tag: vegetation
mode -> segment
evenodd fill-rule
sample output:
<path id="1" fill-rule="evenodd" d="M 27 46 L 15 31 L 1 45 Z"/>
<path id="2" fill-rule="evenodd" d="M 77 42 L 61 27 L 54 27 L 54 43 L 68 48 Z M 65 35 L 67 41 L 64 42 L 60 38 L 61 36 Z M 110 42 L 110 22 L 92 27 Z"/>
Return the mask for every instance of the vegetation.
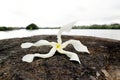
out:
<path id="1" fill-rule="evenodd" d="M 32 30 L 39 29 L 39 27 L 35 24 L 33 23 L 29 25 L 25 28 L 28 30 Z"/>
<path id="2" fill-rule="evenodd" d="M 116 24 L 105 25 L 107 24 L 102 25 L 98 25 L 96 24 L 88 26 L 74 26 L 73 29 L 120 29 L 120 24 L 114 23 Z"/>
<path id="3" fill-rule="evenodd" d="M 36 24 L 32 23 L 33 24 L 29 24 L 26 28 L 27 30 L 31 30 L 40 29 L 60 29 L 60 27 L 38 27 Z"/>
<path id="4" fill-rule="evenodd" d="M 7 31 L 15 29 L 12 27 L 6 27 L 2 26 L 4 27 L 0 27 L 0 31 Z"/>
<path id="5" fill-rule="evenodd" d="M 96 24 L 88 26 L 74 26 L 73 29 L 120 29 L 120 24 L 116 23 L 112 24 L 106 25 L 108 24 L 100 25 Z M 7 31 L 21 29 L 33 30 L 40 29 L 60 29 L 60 27 L 38 27 L 36 24 L 32 23 L 33 24 L 29 24 L 27 27 L 23 28 L 25 27 L 8 27 L 2 26 L 0 27 L 0 31 Z"/>

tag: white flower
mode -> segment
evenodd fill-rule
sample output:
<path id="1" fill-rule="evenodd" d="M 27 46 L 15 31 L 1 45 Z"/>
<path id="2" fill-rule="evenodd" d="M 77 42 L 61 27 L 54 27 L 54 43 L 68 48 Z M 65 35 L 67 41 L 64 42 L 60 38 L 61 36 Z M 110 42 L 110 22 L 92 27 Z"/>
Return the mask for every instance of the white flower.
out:
<path id="1" fill-rule="evenodd" d="M 76 50 L 80 52 L 88 52 L 89 54 L 89 52 L 86 46 L 85 46 L 78 40 L 74 40 L 72 39 L 62 43 L 61 35 L 63 31 L 69 31 L 73 28 L 71 27 L 76 23 L 74 22 L 71 23 L 62 27 L 59 31 L 57 37 L 57 42 L 49 42 L 46 40 L 40 40 L 35 43 L 25 42 L 27 43 L 22 43 L 21 47 L 24 48 L 30 48 L 32 46 L 36 46 L 37 47 L 45 45 L 52 46 L 52 48 L 49 53 L 45 54 L 41 54 L 37 53 L 33 54 L 28 54 L 23 57 L 22 60 L 26 62 L 32 62 L 35 56 L 36 57 L 47 58 L 52 57 L 55 53 L 57 51 L 62 54 L 68 55 L 67 56 L 71 59 L 69 60 L 79 61 L 77 62 L 81 63 L 77 54 L 69 51 L 65 51 L 64 49 L 68 44 L 72 44 L 75 49 Z"/>

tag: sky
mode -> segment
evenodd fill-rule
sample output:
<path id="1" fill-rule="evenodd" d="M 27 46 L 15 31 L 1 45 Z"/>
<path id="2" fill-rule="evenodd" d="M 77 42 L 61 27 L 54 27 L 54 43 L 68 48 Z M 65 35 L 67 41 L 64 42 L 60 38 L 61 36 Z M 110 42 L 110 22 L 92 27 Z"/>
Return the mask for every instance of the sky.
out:
<path id="1" fill-rule="evenodd" d="M 100 24 L 107 24 L 116 23 L 120 23 L 120 0 L 0 0 L 0 26 L 5 26 L 20 27 L 24 27 L 30 24 L 30 23 L 34 23 L 39 26 L 42 27 L 58 27 L 69 23 L 77 20 L 76 26 L 77 25 L 83 25 Z"/>

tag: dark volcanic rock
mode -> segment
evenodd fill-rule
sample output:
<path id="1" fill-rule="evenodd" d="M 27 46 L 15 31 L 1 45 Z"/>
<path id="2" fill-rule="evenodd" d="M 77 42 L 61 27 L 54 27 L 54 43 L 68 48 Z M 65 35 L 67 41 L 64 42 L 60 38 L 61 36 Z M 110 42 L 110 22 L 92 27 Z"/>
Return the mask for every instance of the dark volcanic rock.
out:
<path id="1" fill-rule="evenodd" d="M 82 36 L 64 36 L 62 37 L 63 41 L 66 41 L 70 39 L 75 39 L 80 40 L 83 44 L 87 46 L 91 54 L 88 54 L 84 52 L 78 52 L 74 50 L 73 46 L 69 45 L 67 46 L 66 50 L 68 50 L 77 53 L 82 63 L 83 64 L 79 64 L 76 62 L 70 61 L 68 57 L 65 55 L 59 54 L 57 51 L 56 53 L 53 57 L 46 59 L 39 58 L 35 58 L 33 62 L 31 63 L 22 62 L 22 57 L 27 54 L 32 54 L 36 52 L 43 53 L 47 53 L 52 48 L 47 46 L 39 47 L 32 47 L 28 49 L 23 49 L 20 47 L 21 43 L 26 42 L 35 42 L 41 39 L 44 39 L 50 41 L 56 41 L 56 36 L 48 36 L 42 35 L 44 36 L 38 36 L 23 38 L 18 38 L 2 40 L 0 42 L 0 80 L 119 80 L 120 78 L 120 41 L 107 39 L 103 38 L 92 37 Z"/>

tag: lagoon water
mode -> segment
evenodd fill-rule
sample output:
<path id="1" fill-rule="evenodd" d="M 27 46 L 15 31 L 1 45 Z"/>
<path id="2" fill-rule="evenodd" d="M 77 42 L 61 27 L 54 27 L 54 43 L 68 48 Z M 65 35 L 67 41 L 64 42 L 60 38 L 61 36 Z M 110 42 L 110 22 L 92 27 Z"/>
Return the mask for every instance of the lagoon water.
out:
<path id="1" fill-rule="evenodd" d="M 67 33 L 68 32 L 63 32 L 63 35 L 69 35 L 84 36 L 91 36 L 98 37 L 107 38 L 111 39 L 120 40 L 120 30 L 109 30 L 105 29 L 107 30 L 101 29 L 97 30 L 99 29 L 72 29 L 71 31 Z M 2 39 L 17 38 L 25 37 L 39 35 L 57 35 L 57 34 L 59 30 L 57 29 L 42 29 L 30 31 L 28 30 L 22 29 L 20 30 L 6 31 L 7 32 L 1 31 L 0 32 L 0 41 Z"/>

